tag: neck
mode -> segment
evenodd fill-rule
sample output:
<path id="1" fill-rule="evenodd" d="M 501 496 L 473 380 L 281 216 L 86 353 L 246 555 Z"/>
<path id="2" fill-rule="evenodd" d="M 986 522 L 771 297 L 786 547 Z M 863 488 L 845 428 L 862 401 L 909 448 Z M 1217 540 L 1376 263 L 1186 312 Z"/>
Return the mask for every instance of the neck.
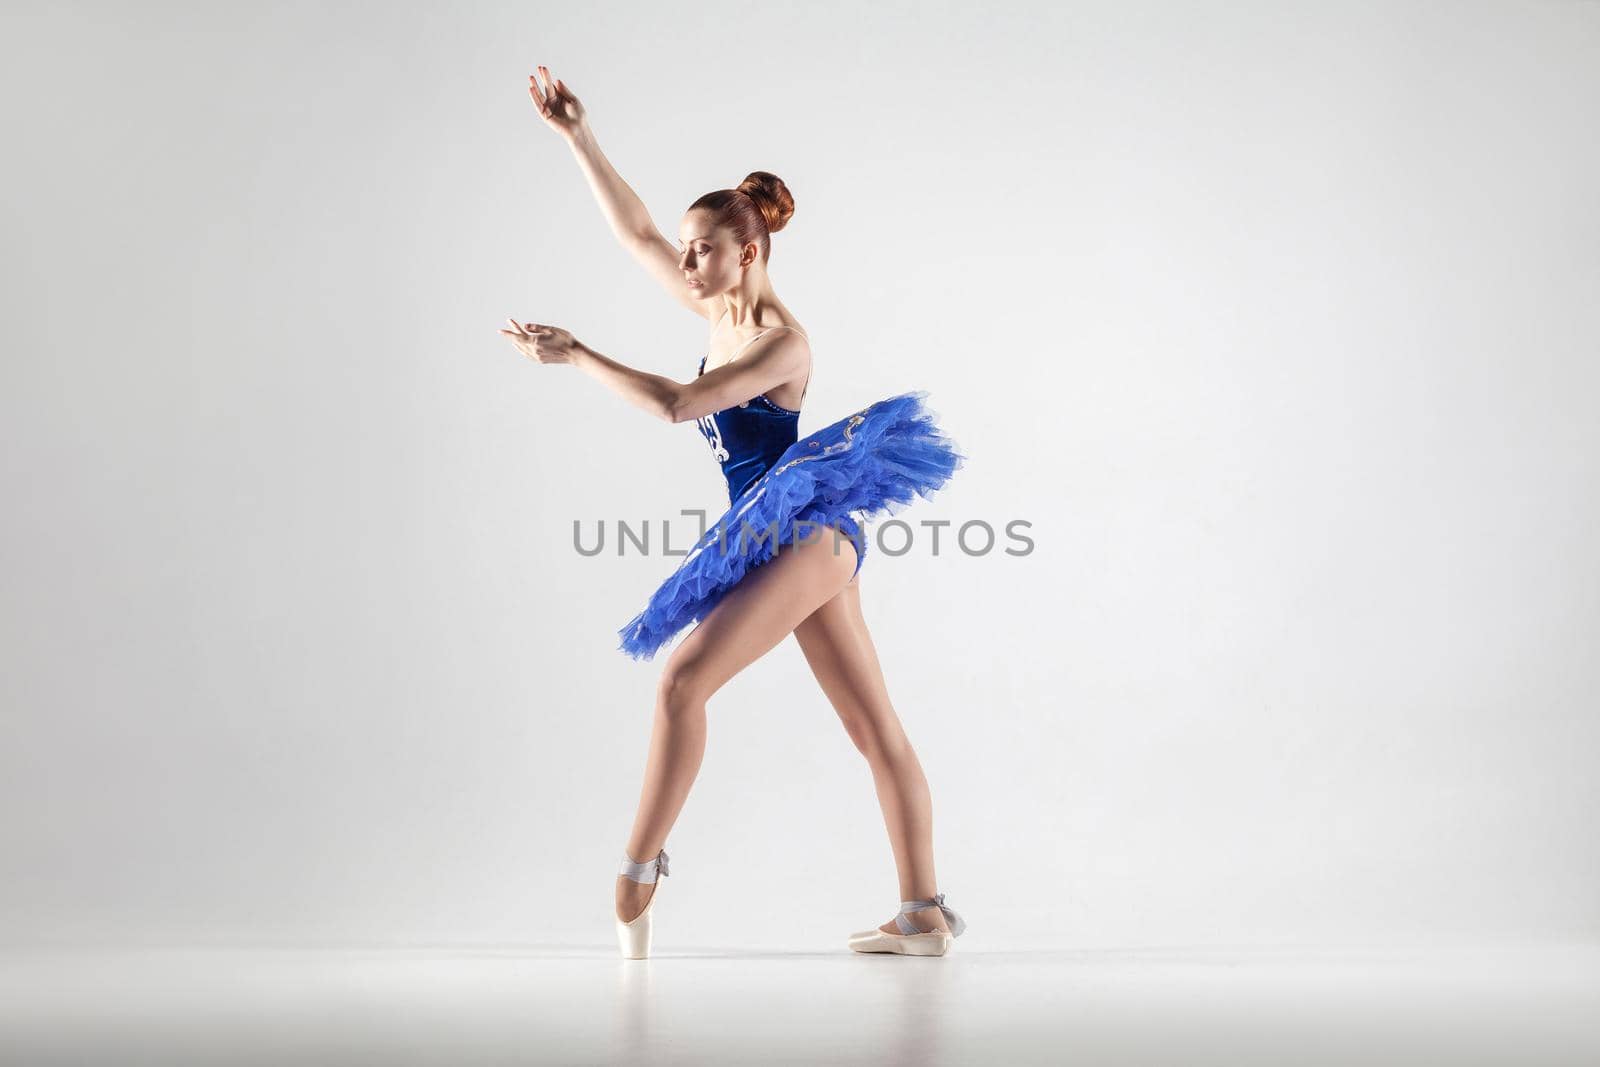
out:
<path id="1" fill-rule="evenodd" d="M 760 327 L 764 320 L 782 316 L 786 310 L 777 297 L 764 270 L 754 266 L 745 272 L 745 276 L 738 286 L 723 295 L 727 316 L 735 329 Z"/>

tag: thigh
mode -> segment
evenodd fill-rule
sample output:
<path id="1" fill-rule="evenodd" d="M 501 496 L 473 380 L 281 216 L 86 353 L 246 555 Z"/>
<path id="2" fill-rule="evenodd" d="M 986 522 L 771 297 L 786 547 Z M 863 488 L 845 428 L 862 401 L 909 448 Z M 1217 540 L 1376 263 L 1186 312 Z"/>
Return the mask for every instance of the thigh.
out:
<path id="1" fill-rule="evenodd" d="M 771 559 L 749 571 L 670 654 L 663 675 L 663 685 L 701 700 L 706 699 L 746 666 L 776 646 L 821 605 L 837 595 L 850 582 L 856 559 L 851 551 L 835 552 L 828 537 L 781 545 Z"/>
<path id="2" fill-rule="evenodd" d="M 891 736 L 899 723 L 891 703 L 882 669 L 862 612 L 859 575 L 794 629 L 795 636 L 818 682 L 852 738 L 860 748 Z"/>

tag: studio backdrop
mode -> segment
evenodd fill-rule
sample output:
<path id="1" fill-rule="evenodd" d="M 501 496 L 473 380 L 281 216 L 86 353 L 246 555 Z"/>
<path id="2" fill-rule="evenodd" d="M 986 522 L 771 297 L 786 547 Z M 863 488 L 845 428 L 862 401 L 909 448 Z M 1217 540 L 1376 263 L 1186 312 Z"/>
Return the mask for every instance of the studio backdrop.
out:
<path id="1" fill-rule="evenodd" d="M 802 435 L 885 395 L 919 388 L 969 462 L 936 498 L 870 524 L 861 596 L 888 685 L 932 785 L 939 880 L 986 947 L 1046 931 L 1068 947 L 1594 933 L 1600 920 L 1596 699 L 1600 226 L 1600 11 L 1594 4 L 823 4 L 688 9 L 656 4 L 10 4 L 0 19 L 6 170 L 0 477 L 0 938 L 10 941 L 609 945 L 614 871 L 635 807 L 660 667 L 619 653 L 616 636 L 700 527 L 727 499 L 696 427 L 653 420 L 570 368 L 529 362 L 498 331 L 508 317 L 559 325 L 610 358 L 687 382 L 706 350 L 706 323 L 669 299 L 614 241 L 565 145 L 544 126 L 525 92 L 535 64 L 548 64 L 582 97 L 598 141 L 670 240 L 694 198 L 767 169 L 793 190 L 795 217 L 773 240 L 771 277 L 814 348 Z M 713 697 L 705 765 L 671 837 L 675 944 L 828 944 L 896 906 L 894 867 L 868 770 L 790 638 Z"/>

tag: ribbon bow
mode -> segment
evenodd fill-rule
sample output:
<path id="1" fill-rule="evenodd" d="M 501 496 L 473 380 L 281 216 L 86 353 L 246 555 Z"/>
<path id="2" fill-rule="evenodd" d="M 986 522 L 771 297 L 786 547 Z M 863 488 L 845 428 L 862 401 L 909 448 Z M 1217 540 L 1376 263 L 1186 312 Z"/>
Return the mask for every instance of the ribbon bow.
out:
<path id="1" fill-rule="evenodd" d="M 907 913 L 932 907 L 938 907 L 950 926 L 952 935 L 959 937 L 965 931 L 966 923 L 954 910 L 944 905 L 945 894 L 941 892 L 928 900 L 902 901 L 901 912 L 896 918 L 896 925 L 907 935 L 921 932 L 905 917 Z"/>

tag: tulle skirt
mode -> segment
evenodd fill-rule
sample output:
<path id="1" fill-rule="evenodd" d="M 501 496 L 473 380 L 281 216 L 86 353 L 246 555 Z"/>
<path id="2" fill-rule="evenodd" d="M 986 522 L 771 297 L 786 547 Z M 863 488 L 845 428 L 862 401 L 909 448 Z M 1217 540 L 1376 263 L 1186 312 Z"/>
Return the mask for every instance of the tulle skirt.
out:
<path id="1" fill-rule="evenodd" d="M 814 433 L 802 436 L 716 520 L 651 596 L 645 608 L 620 630 L 620 650 L 637 660 L 648 660 L 688 624 L 701 621 L 750 570 L 770 560 L 781 545 L 818 538 L 832 544 L 836 535 L 821 527 L 838 525 L 854 544 L 859 571 L 867 541 L 853 515 L 894 514 L 919 497 L 930 498 L 967 459 L 940 430 L 932 413 L 925 407 L 926 391 L 912 391 L 883 399 Z M 837 551 L 850 551 L 839 538 Z"/>

